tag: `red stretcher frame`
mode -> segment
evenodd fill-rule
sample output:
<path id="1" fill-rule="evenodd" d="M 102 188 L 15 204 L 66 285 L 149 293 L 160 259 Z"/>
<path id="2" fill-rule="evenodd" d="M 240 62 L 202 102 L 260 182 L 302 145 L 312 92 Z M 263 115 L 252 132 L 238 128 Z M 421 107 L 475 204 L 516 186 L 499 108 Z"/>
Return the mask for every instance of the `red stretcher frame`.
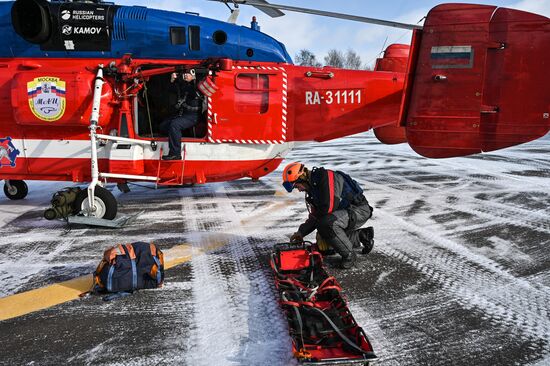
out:
<path id="1" fill-rule="evenodd" d="M 275 245 L 270 262 L 279 296 L 279 302 L 287 318 L 293 349 L 293 354 L 300 363 L 307 365 L 367 364 L 377 358 L 371 344 L 362 328 L 358 325 L 349 310 L 346 299 L 342 293 L 342 288 L 335 278 L 327 273 L 322 257 L 315 245 L 308 242 L 297 244 L 284 243 Z"/>

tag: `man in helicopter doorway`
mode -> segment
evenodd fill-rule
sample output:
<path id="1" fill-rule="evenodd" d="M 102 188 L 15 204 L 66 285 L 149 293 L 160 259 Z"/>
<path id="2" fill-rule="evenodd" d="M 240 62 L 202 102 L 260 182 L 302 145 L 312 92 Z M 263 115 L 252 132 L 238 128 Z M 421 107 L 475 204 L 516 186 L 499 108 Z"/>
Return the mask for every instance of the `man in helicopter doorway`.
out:
<path id="1" fill-rule="evenodd" d="M 304 237 L 316 229 L 319 236 L 342 257 L 341 268 L 348 269 L 354 266 L 356 261 L 356 255 L 353 249 L 362 247 L 362 253 L 367 254 L 371 251 L 374 243 L 373 239 L 374 233 L 372 227 L 360 228 L 372 215 L 373 208 L 368 203 L 359 184 L 344 172 L 328 170 L 322 167 L 318 168 L 314 167 L 311 171 L 298 161 L 286 166 L 283 171 L 283 185 L 289 193 L 296 187 L 300 192 L 305 192 L 305 198 L 309 213 L 308 218 L 291 237 L 291 242 L 302 242 Z"/>
<path id="2" fill-rule="evenodd" d="M 169 139 L 169 153 L 161 158 L 164 160 L 182 160 L 181 149 L 181 145 L 182 131 L 195 126 L 199 121 L 199 113 L 201 113 L 203 100 L 202 94 L 197 91 L 195 70 L 191 69 L 182 73 L 171 73 L 171 83 L 175 83 L 178 91 L 178 99 L 175 108 L 175 113 L 170 117 L 164 120 L 160 125 L 160 130 L 168 135 Z"/>

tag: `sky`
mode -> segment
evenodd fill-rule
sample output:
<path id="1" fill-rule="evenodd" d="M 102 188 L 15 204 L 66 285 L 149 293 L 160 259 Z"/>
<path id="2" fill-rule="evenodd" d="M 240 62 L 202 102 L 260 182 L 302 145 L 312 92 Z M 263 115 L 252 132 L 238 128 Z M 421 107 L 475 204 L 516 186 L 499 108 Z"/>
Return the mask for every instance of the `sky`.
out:
<path id="1" fill-rule="evenodd" d="M 351 49 L 355 50 L 366 64 L 372 64 L 386 46 L 393 43 L 409 43 L 411 35 L 410 31 L 337 19 L 289 12 L 284 17 L 271 18 L 253 7 L 241 6 L 241 13 L 237 24 L 249 26 L 252 16 L 256 16 L 263 32 L 272 36 L 284 44 L 293 59 L 300 49 L 310 49 L 321 61 L 329 50 L 335 48 L 344 51 Z M 345 1 L 323 0 L 302 0 L 298 1 L 282 0 L 268 0 L 274 4 L 281 4 L 349 14 L 415 24 L 421 21 L 431 8 L 443 1 L 425 0 L 412 1 L 404 0 L 349 0 Z M 115 3 L 122 5 L 137 5 L 182 12 L 189 11 L 198 13 L 202 16 L 226 21 L 230 12 L 224 4 L 203 0 L 187 0 L 183 1 L 165 0 L 158 1 L 150 0 L 120 0 Z M 454 0 L 449 2 L 461 3 L 466 2 L 493 5 L 518 9 L 537 13 L 550 17 L 550 0 Z"/>

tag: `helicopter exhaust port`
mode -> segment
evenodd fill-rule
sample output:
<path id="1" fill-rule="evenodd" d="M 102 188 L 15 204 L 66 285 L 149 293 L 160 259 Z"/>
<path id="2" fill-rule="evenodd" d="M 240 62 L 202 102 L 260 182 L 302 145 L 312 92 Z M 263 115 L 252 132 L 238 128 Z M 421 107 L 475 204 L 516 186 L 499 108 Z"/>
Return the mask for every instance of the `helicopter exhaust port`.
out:
<path id="1" fill-rule="evenodd" d="M 48 41 L 51 35 L 51 23 L 49 11 L 48 2 L 44 0 L 16 0 L 12 7 L 11 14 L 12 22 L 15 32 L 28 42 L 38 44 Z"/>

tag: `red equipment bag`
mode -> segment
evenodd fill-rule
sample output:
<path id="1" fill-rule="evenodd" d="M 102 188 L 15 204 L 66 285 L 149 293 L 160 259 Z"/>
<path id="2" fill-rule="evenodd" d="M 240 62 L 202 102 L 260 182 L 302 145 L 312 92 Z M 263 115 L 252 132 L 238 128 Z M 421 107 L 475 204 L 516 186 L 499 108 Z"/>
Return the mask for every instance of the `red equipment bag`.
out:
<path id="1" fill-rule="evenodd" d="M 347 306 L 347 302 L 341 293 L 342 289 L 336 279 L 327 273 L 322 260 L 322 256 L 311 243 L 298 244 L 277 244 L 271 258 L 271 266 L 274 272 L 276 285 L 280 296 L 279 301 L 287 317 L 292 340 L 294 356 L 303 364 L 308 365 L 350 364 L 357 363 L 367 364 L 377 358 L 373 351 L 372 346 L 362 328 L 358 326 Z"/>

